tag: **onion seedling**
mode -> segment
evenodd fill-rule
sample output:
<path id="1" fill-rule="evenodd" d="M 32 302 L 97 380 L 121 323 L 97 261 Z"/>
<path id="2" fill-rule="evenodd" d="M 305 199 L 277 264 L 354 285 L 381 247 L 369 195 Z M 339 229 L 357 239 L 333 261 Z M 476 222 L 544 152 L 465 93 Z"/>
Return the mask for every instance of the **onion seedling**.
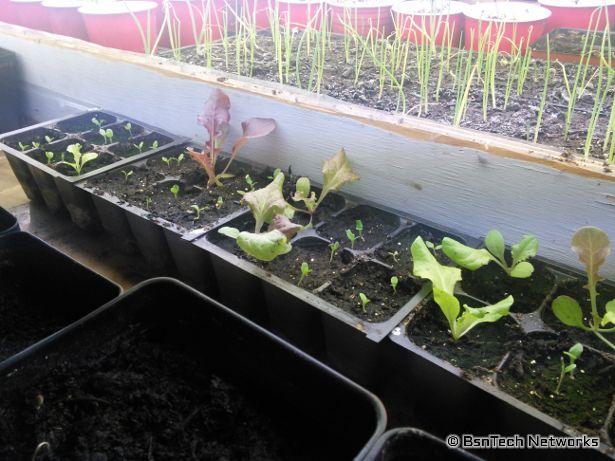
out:
<path id="1" fill-rule="evenodd" d="M 54 155 L 54 153 L 49 151 L 45 152 L 45 154 L 47 161 L 47 165 L 51 165 Z"/>
<path id="2" fill-rule="evenodd" d="M 357 237 L 356 236 L 350 229 L 346 229 L 346 235 L 349 240 L 350 240 L 351 244 L 351 249 L 355 250 L 354 249 L 355 243 Z"/>
<path id="3" fill-rule="evenodd" d="M 332 262 L 335 255 L 339 249 L 340 245 L 339 241 L 336 241 L 328 245 L 331 251 L 330 254 L 330 263 Z"/>
<path id="4" fill-rule="evenodd" d="M 73 155 L 73 162 L 63 160 L 57 163 L 60 164 L 65 164 L 73 168 L 77 176 L 80 175 L 85 165 L 89 162 L 94 160 L 98 158 L 98 154 L 94 152 L 81 153 L 82 144 L 77 143 L 75 144 L 71 144 L 65 150 Z"/>
<path id="5" fill-rule="evenodd" d="M 557 386 L 555 390 L 555 394 L 559 394 L 560 389 L 564 379 L 566 375 L 569 375 L 572 380 L 574 371 L 577 367 L 575 362 L 579 359 L 583 351 L 583 347 L 581 343 L 576 343 L 567 351 L 563 351 L 563 355 L 561 358 L 561 368 L 560 375 Z M 567 356 L 570 363 L 566 364 L 564 356 Z"/>
<path id="6" fill-rule="evenodd" d="M 302 283 L 306 276 L 307 277 L 312 271 L 312 269 L 310 269 L 308 263 L 303 261 L 300 268 L 301 274 L 299 281 L 298 280 L 297 286 L 301 286 Z"/>
<path id="7" fill-rule="evenodd" d="M 596 227 L 589 226 L 580 228 L 573 236 L 571 242 L 572 248 L 585 268 L 587 274 L 588 282 L 584 287 L 588 290 L 591 309 L 591 316 L 587 326 L 584 321 L 584 314 L 578 302 L 570 296 L 562 295 L 557 297 L 552 304 L 553 314 L 565 325 L 581 329 L 588 332 L 592 332 L 601 340 L 612 349 L 615 350 L 615 344 L 604 337 L 603 333 L 615 333 L 615 299 L 607 302 L 604 308 L 604 316 L 599 314 L 597 304 L 597 283 L 601 280 L 598 271 L 611 251 L 611 246 L 607 233 Z"/>
<path id="8" fill-rule="evenodd" d="M 366 313 L 367 313 L 367 305 L 371 302 L 364 293 L 360 292 L 359 295 L 360 300 L 363 312 Z"/>
<path id="9" fill-rule="evenodd" d="M 109 129 L 105 129 L 107 130 L 100 128 L 99 133 L 103 138 L 105 144 L 111 144 L 113 141 L 113 137 L 114 135 L 113 130 Z"/>
<path id="10" fill-rule="evenodd" d="M 208 206 L 199 207 L 197 204 L 195 204 L 191 206 L 191 209 L 193 209 L 195 213 L 194 221 L 198 221 L 200 218 L 201 213 L 209 208 Z"/>
<path id="11" fill-rule="evenodd" d="M 130 137 L 132 138 L 133 137 L 132 128 L 132 124 L 129 122 L 127 122 L 127 123 L 123 125 L 124 129 L 128 132 Z"/>
<path id="12" fill-rule="evenodd" d="M 395 295 L 397 292 L 397 287 L 399 282 L 399 278 L 396 276 L 392 276 L 390 280 L 390 283 L 394 293 Z"/>
<path id="13" fill-rule="evenodd" d="M 496 230 L 490 230 L 485 238 L 485 249 L 475 249 L 462 244 L 449 237 L 443 238 L 441 247 L 443 251 L 453 262 L 466 269 L 474 271 L 488 264 L 493 261 L 503 269 L 510 277 L 517 278 L 527 278 L 531 276 L 534 270 L 533 265 L 526 260 L 537 255 L 538 241 L 536 237 L 529 235 L 523 236 L 520 242 L 512 246 L 511 250 L 512 260 L 512 264 L 509 265 L 505 256 L 505 244 L 502 234 Z"/>
<path id="14" fill-rule="evenodd" d="M 176 201 L 178 198 L 178 194 L 180 189 L 178 184 L 174 184 L 170 189 L 170 191 L 173 195 Z"/>
<path id="15" fill-rule="evenodd" d="M 133 170 L 129 170 L 129 171 L 122 170 L 121 173 L 122 173 L 124 177 L 125 183 L 128 183 L 129 178 L 134 174 Z"/>

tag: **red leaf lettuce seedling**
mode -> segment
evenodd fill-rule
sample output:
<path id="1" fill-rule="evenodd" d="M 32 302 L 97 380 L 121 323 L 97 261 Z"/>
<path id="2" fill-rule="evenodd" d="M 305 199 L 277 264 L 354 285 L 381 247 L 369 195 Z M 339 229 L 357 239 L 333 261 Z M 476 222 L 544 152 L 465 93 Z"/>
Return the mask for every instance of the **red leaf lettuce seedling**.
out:
<path id="1" fill-rule="evenodd" d="M 466 269 L 474 271 L 488 264 L 493 261 L 497 264 L 510 276 L 516 278 L 527 278 L 531 276 L 534 270 L 533 265 L 526 260 L 537 255 L 538 241 L 536 237 L 529 235 L 523 236 L 520 242 L 511 247 L 512 264 L 509 265 L 505 256 L 505 244 L 502 234 L 496 230 L 490 230 L 485 239 L 485 249 L 475 249 L 462 244 L 449 237 L 445 237 L 442 241 L 442 250 L 453 262 Z"/>
<path id="2" fill-rule="evenodd" d="M 615 299 L 606 303 L 604 315 L 599 315 L 597 307 L 597 283 L 601 280 L 598 271 L 611 251 L 611 245 L 607 234 L 597 227 L 587 226 L 580 229 L 572 236 L 571 247 L 585 267 L 589 283 L 585 287 L 590 293 L 591 316 L 587 326 L 584 322 L 583 313 L 578 301 L 566 295 L 559 296 L 552 302 L 552 308 L 555 315 L 561 322 L 568 326 L 579 328 L 585 331 L 592 332 L 613 350 L 615 350 L 615 345 L 602 334 L 615 332 Z M 609 325 L 614 325 L 608 328 L 603 328 Z"/>
<path id="3" fill-rule="evenodd" d="M 215 90 L 206 103 L 202 113 L 198 118 L 198 123 L 206 129 L 209 135 L 209 139 L 205 144 L 203 150 L 199 151 L 192 148 L 188 148 L 189 155 L 203 167 L 208 176 L 207 188 L 222 185 L 221 180 L 232 176 L 227 171 L 240 149 L 246 145 L 248 140 L 265 136 L 271 133 L 276 127 L 275 120 L 268 118 L 252 118 L 242 122 L 243 135 L 232 145 L 230 157 L 225 167 L 221 173 L 216 173 L 216 165 L 218 158 L 229 132 L 230 112 L 230 101 L 227 95 L 220 90 Z"/>
<path id="4" fill-rule="evenodd" d="M 457 340 L 481 323 L 494 322 L 508 315 L 514 300 L 511 295 L 496 304 L 477 308 L 470 307 L 464 304 L 464 312 L 459 316 L 461 310 L 459 301 L 454 294 L 455 285 L 462 279 L 460 269 L 440 264 L 428 248 L 423 239 L 419 235 L 410 247 L 413 260 L 413 274 L 417 276 L 431 281 L 434 298 L 448 322 L 453 339 Z"/>

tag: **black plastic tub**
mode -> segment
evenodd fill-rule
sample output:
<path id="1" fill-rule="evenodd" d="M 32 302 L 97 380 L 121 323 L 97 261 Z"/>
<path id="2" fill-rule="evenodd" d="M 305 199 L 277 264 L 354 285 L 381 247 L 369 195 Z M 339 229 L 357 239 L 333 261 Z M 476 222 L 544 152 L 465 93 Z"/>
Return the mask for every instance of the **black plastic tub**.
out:
<path id="1" fill-rule="evenodd" d="M 20 229 L 19 225 L 15 216 L 5 209 L 0 206 L 0 237 L 10 233 L 19 231 Z"/>
<path id="2" fill-rule="evenodd" d="M 454 461 L 479 461 L 481 459 L 466 451 L 447 445 L 445 441 L 417 428 L 399 428 L 390 430 L 381 436 L 365 458 L 364 461 L 403 461 L 407 460 L 420 461 L 449 460 Z"/>
<path id="3" fill-rule="evenodd" d="M 14 354 L 53 334 L 116 297 L 122 292 L 117 285 L 87 268 L 33 236 L 22 231 L 0 236 L 0 294 L 2 305 L 0 321 L 5 331 L 0 335 L 0 364 Z"/>
<path id="4" fill-rule="evenodd" d="M 4 134 L 0 138 L 0 149 L 4 151 L 15 174 L 26 194 L 32 201 L 42 201 L 52 213 L 62 213 L 67 211 L 76 225 L 84 229 L 96 229 L 99 225 L 95 215 L 90 197 L 74 186 L 76 182 L 86 179 L 171 147 L 186 140 L 164 131 L 108 111 L 94 110 L 79 114 L 45 122 Z M 54 153 L 52 162 L 60 161 L 67 146 L 78 142 L 83 146 L 82 154 L 93 150 L 99 154 L 98 159 L 107 163 L 97 168 L 88 170 L 79 175 L 68 175 L 66 171 L 61 171 L 46 164 L 45 155 L 48 151 Z M 95 118 L 100 122 L 103 129 L 111 129 L 114 134 L 113 142 L 105 143 L 98 132 L 99 128 L 91 120 Z M 132 125 L 130 132 L 126 127 L 128 122 Z M 136 145 L 142 142 L 141 148 L 137 150 Z"/>
<path id="5" fill-rule="evenodd" d="M 3 376 L 0 390 L 5 418 L 1 421 L 0 444 L 5 459 L 31 456 L 37 444 L 48 441 L 47 453 L 69 459 L 78 439 L 81 453 L 102 455 L 110 459 L 125 445 L 116 441 L 126 433 L 142 432 L 148 436 L 132 440 L 129 450 L 143 449 L 142 453 L 166 453 L 167 459 L 186 459 L 180 454 L 161 450 L 162 441 L 184 436 L 182 431 L 174 432 L 178 424 L 190 434 L 186 450 L 196 450 L 196 458 L 205 459 L 204 447 L 245 445 L 245 438 L 238 436 L 253 419 L 265 425 L 259 434 L 275 434 L 278 446 L 291 448 L 284 458 L 252 451 L 263 446 L 259 438 L 251 439 L 243 458 L 349 460 L 363 458 L 385 429 L 386 413 L 377 397 L 268 332 L 180 282 L 170 279 L 153 279 L 138 285 L 113 302 L 74 324 L 60 335 L 23 354 L 0 370 Z M 57 407 L 66 408 L 67 419 L 47 427 L 43 421 L 27 449 L 10 451 L 16 444 L 14 434 L 35 429 L 23 427 L 31 423 L 19 420 L 25 396 L 33 389 L 41 394 L 30 405 L 42 405 L 40 416 L 57 412 Z M 69 389 L 68 399 L 81 400 L 88 414 L 70 420 L 71 411 L 55 389 Z M 211 394 L 200 395 L 178 419 L 175 410 L 198 389 L 199 380 L 212 383 Z M 217 411 L 211 411 L 215 393 L 227 388 L 234 388 L 233 396 Z M 185 392 L 173 392 L 166 399 L 174 403 L 162 409 L 149 398 L 166 402 L 165 396 L 156 393 L 160 382 L 164 389 L 176 389 L 179 381 Z M 106 423 L 116 411 L 130 411 L 130 418 L 117 426 Z M 170 364 L 161 372 L 149 373 L 151 363 Z M 202 441 L 202 430 L 215 432 Z M 88 431 L 89 424 L 94 424 L 95 430 Z M 46 392 L 52 394 L 41 403 Z M 130 459 L 135 451 L 123 455 Z M 122 392 L 115 392 L 120 382 Z M 225 433 L 216 432 L 221 425 Z M 131 359 L 134 350 L 140 351 Z M 194 364 L 185 371 L 186 364 Z"/>

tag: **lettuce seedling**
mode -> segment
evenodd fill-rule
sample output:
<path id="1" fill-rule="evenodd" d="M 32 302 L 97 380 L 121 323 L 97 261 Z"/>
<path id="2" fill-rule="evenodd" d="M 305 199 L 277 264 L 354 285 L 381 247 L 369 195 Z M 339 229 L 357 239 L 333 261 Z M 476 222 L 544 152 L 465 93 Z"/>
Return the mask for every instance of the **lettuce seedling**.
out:
<path id="1" fill-rule="evenodd" d="M 335 255 L 339 249 L 340 245 L 339 241 L 337 241 L 328 245 L 331 251 L 330 256 L 330 263 L 331 263 Z"/>
<path id="2" fill-rule="evenodd" d="M 130 177 L 134 174 L 133 170 L 129 170 L 129 171 L 122 170 L 121 173 L 123 174 L 125 182 L 127 183 Z"/>
<path id="3" fill-rule="evenodd" d="M 399 278 L 396 276 L 392 276 L 390 280 L 390 283 L 394 293 L 395 295 L 397 292 L 397 287 L 399 282 Z"/>
<path id="4" fill-rule="evenodd" d="M 576 300 L 566 295 L 558 296 L 552 303 L 553 312 L 558 319 L 567 326 L 576 327 L 588 332 L 592 332 L 600 339 L 615 351 L 615 344 L 604 337 L 603 333 L 615 333 L 615 299 L 606 303 L 603 316 L 599 314 L 597 304 L 597 283 L 603 279 L 597 273 L 611 251 L 611 246 L 607 233 L 596 227 L 588 226 L 580 228 L 573 236 L 571 243 L 572 248 L 585 268 L 589 282 L 585 287 L 589 292 L 591 315 L 587 325 L 584 322 L 582 309 Z M 606 328 L 609 324 L 614 326 Z"/>
<path id="5" fill-rule="evenodd" d="M 201 213 L 209 208 L 208 206 L 199 207 L 197 204 L 195 204 L 191 206 L 191 209 L 193 209 L 195 213 L 194 221 L 198 221 L 200 219 L 200 215 Z"/>
<path id="6" fill-rule="evenodd" d="M 175 199 L 176 201 L 178 197 L 178 195 L 180 188 L 178 184 L 174 184 L 170 189 L 170 191 L 173 195 Z"/>
<path id="7" fill-rule="evenodd" d="M 48 135 L 47 135 L 44 137 L 47 144 L 49 144 L 53 142 L 54 140 L 54 138 Z"/>
<path id="8" fill-rule="evenodd" d="M 98 158 L 98 154 L 94 152 L 82 153 L 81 150 L 82 146 L 78 143 L 74 144 L 70 144 L 65 150 L 73 155 L 73 161 L 71 162 L 63 160 L 57 163 L 60 164 L 65 164 L 71 167 L 75 172 L 77 176 L 80 175 L 85 165 L 89 162 L 94 160 Z"/>
<path id="9" fill-rule="evenodd" d="M 205 104 L 203 112 L 198 118 L 198 124 L 202 125 L 208 132 L 209 138 L 205 144 L 203 150 L 199 151 L 192 148 L 188 148 L 189 155 L 203 167 L 208 177 L 207 187 L 218 186 L 222 185 L 221 179 L 232 177 L 227 171 L 240 150 L 247 144 L 248 140 L 265 136 L 271 133 L 277 125 L 273 119 L 261 118 L 252 118 L 242 122 L 243 135 L 232 145 L 230 158 L 221 173 L 216 173 L 216 166 L 218 158 L 229 132 L 230 112 L 230 101 L 227 95 L 220 90 L 215 90 L 211 96 Z"/>
<path id="10" fill-rule="evenodd" d="M 127 122 L 124 126 L 123 124 L 124 129 L 128 132 L 130 137 L 133 137 L 132 128 L 132 124 L 129 122 Z"/>
<path id="11" fill-rule="evenodd" d="M 33 148 L 38 149 L 40 148 L 41 144 L 38 142 L 32 142 L 32 144 Z"/>
<path id="12" fill-rule="evenodd" d="M 95 117 L 94 116 L 91 120 L 92 123 L 100 129 L 106 122 L 103 120 L 102 119 L 100 120 Z"/>
<path id="13" fill-rule="evenodd" d="M 248 185 L 250 189 L 250 191 L 254 191 L 256 186 L 257 182 L 253 180 L 249 174 L 245 176 L 245 180 Z"/>
<path id="14" fill-rule="evenodd" d="M 151 197 L 146 197 L 145 200 L 145 204 L 146 210 L 150 211 L 150 208 L 152 201 Z"/>
<path id="15" fill-rule="evenodd" d="M 29 150 L 31 146 L 27 144 L 21 143 L 23 142 L 18 142 L 19 147 L 22 152 Z"/>
<path id="16" fill-rule="evenodd" d="M 100 128 L 99 133 L 103 138 L 105 144 L 111 144 L 113 141 L 113 137 L 114 135 L 113 130 L 109 129 L 105 129 L 107 130 Z"/>
<path id="17" fill-rule="evenodd" d="M 361 220 L 360 219 L 355 221 L 355 227 L 358 233 L 358 237 L 362 240 L 365 241 L 365 239 L 363 237 L 363 224 Z"/>
<path id="18" fill-rule="evenodd" d="M 399 263 L 399 251 L 395 250 L 397 251 L 391 252 L 387 252 L 388 255 L 392 257 L 392 258 L 395 263 Z"/>
<path id="19" fill-rule="evenodd" d="M 555 390 L 555 394 L 559 394 L 564 377 L 568 374 L 572 379 L 574 371 L 576 368 L 576 362 L 579 358 L 583 351 L 583 347 L 581 343 L 576 343 L 567 351 L 563 351 L 563 355 L 561 358 L 561 368 L 560 375 L 557 386 Z M 565 361 L 565 356 L 567 356 L 570 361 L 567 365 Z"/>
<path id="20" fill-rule="evenodd" d="M 359 295 L 360 300 L 363 312 L 366 313 L 367 313 L 367 305 L 371 302 L 364 293 L 360 292 Z"/>
<path id="21" fill-rule="evenodd" d="M 357 238 L 355 234 L 350 229 L 346 229 L 346 235 L 347 237 L 351 243 L 351 249 L 354 249 L 355 245 L 356 238 Z"/>
<path id="22" fill-rule="evenodd" d="M 47 165 L 51 165 L 54 157 L 54 153 L 49 151 L 45 152 L 45 154 L 47 161 Z"/>
<path id="23" fill-rule="evenodd" d="M 301 286 L 302 283 L 305 278 L 306 277 L 312 272 L 312 268 L 311 270 L 307 262 L 302 262 L 300 269 L 301 271 L 301 275 L 299 281 L 298 280 L 297 286 Z"/>
<path id="24" fill-rule="evenodd" d="M 343 185 L 359 180 L 359 176 L 352 168 L 346 156 L 345 150 L 342 148 L 338 153 L 331 158 L 325 161 L 322 169 L 323 177 L 323 187 L 318 200 L 314 191 L 311 191 L 311 184 L 309 178 L 305 177 L 299 178 L 296 183 L 295 193 L 292 199 L 296 202 L 303 202 L 307 212 L 310 216 L 310 225 L 311 225 L 313 217 L 318 207 L 330 192 L 335 192 L 340 190 Z"/>
<path id="25" fill-rule="evenodd" d="M 413 260 L 413 274 L 417 276 L 431 281 L 434 299 L 447 319 L 453 340 L 458 340 L 472 329 L 481 323 L 494 322 L 508 315 L 514 301 L 513 297 L 509 296 L 496 304 L 477 308 L 470 307 L 464 304 L 464 312 L 459 316 L 461 310 L 459 301 L 454 294 L 455 285 L 462 279 L 461 272 L 459 268 L 445 266 L 439 263 L 420 236 L 418 236 L 410 247 Z"/>
<path id="26" fill-rule="evenodd" d="M 443 238 L 441 247 L 443 251 L 453 262 L 466 269 L 474 271 L 484 266 L 493 261 L 497 264 L 510 276 L 516 278 L 527 278 L 531 276 L 534 270 L 533 265 L 526 260 L 537 255 L 538 241 L 536 237 L 529 235 L 523 236 L 520 242 L 511 247 L 512 264 L 509 265 L 505 256 L 505 244 L 502 234 L 496 230 L 490 230 L 485 239 L 485 249 L 475 249 L 462 244 L 449 237 Z"/>
<path id="27" fill-rule="evenodd" d="M 142 141 L 138 144 L 133 144 L 134 147 L 138 150 L 140 154 L 143 152 L 144 144 L 144 142 Z"/>
<path id="28" fill-rule="evenodd" d="M 156 139 L 155 142 L 154 140 L 150 146 L 150 150 L 153 150 L 158 149 L 159 145 L 159 143 Z"/>
<path id="29" fill-rule="evenodd" d="M 214 205 L 216 209 L 220 209 L 224 203 L 224 200 L 222 196 L 219 196 L 217 200 L 216 201 L 215 205 Z"/>

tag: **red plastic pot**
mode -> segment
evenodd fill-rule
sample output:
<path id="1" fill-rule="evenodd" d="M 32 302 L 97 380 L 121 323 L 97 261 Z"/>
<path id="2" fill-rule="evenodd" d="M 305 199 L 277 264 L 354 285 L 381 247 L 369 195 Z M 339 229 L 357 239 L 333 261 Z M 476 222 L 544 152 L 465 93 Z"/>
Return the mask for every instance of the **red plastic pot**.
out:
<path id="1" fill-rule="evenodd" d="M 468 5 L 464 8 L 465 24 L 465 48 L 479 50 L 481 40 L 485 40 L 483 49 L 488 50 L 495 46 L 499 34 L 503 34 L 498 47 L 498 51 L 510 52 L 514 49 L 533 43 L 546 33 L 547 21 L 551 14 L 549 10 L 536 4 L 512 1 L 508 2 L 481 3 L 473 5 Z"/>
<path id="2" fill-rule="evenodd" d="M 169 5 L 169 12 L 171 20 L 171 26 L 175 35 L 179 35 L 179 42 L 174 46 L 185 46 L 194 45 L 197 40 L 202 40 L 204 18 L 206 18 L 206 28 L 207 32 L 205 36 L 207 40 L 219 40 L 223 35 L 224 22 L 230 23 L 234 23 L 234 15 L 233 11 L 238 12 L 235 8 L 227 8 L 227 4 L 225 0 L 170 0 Z M 164 15 L 163 10 L 159 10 L 162 12 L 158 15 L 159 27 L 164 27 L 162 42 L 162 46 L 169 47 L 171 43 L 168 33 L 168 26 L 164 24 Z"/>
<path id="3" fill-rule="evenodd" d="M 345 24 L 352 28 L 359 34 L 366 37 L 372 29 L 380 35 L 386 36 L 392 33 L 394 28 L 391 8 L 395 2 L 390 0 L 373 0 L 362 2 L 357 2 L 352 1 L 332 2 L 328 2 L 331 21 L 331 29 L 333 33 L 344 34 L 346 30 Z"/>
<path id="4" fill-rule="evenodd" d="M 77 11 L 83 5 L 83 1 L 79 0 L 43 0 L 42 5 L 47 9 L 50 26 L 53 33 L 72 37 L 84 40 L 88 40 L 87 32 L 81 14 Z"/>
<path id="5" fill-rule="evenodd" d="M 435 3 L 420 1 L 407 1 L 399 3 L 393 6 L 392 10 L 396 27 L 396 31 L 404 39 L 408 39 L 415 43 L 427 42 L 433 35 L 436 45 L 448 44 L 449 42 L 454 46 L 459 44 L 464 18 L 463 13 L 464 3 L 455 1 Z"/>
<path id="6" fill-rule="evenodd" d="M 0 22 L 3 22 L 15 24 L 18 22 L 14 10 L 14 6 L 10 0 L 0 0 Z"/>
<path id="7" fill-rule="evenodd" d="M 144 52 L 145 47 L 144 40 L 149 37 L 149 43 L 153 46 L 156 37 L 156 10 L 159 6 L 153 1 L 119 1 L 113 2 L 84 5 L 78 11 L 82 15 L 90 41 L 100 45 L 129 51 Z"/>
<path id="8" fill-rule="evenodd" d="M 51 32 L 51 28 L 48 16 L 47 9 L 42 6 L 42 0 L 9 0 L 11 1 L 17 24 L 28 28 Z"/>
<path id="9" fill-rule="evenodd" d="M 559 28 L 573 28 L 586 30 L 591 27 L 591 29 L 604 30 L 607 24 L 607 18 L 611 28 L 615 23 L 615 1 L 611 0 L 538 0 L 541 5 L 552 12 L 547 25 L 549 31 Z"/>
<path id="10" fill-rule="evenodd" d="M 322 22 L 323 14 L 326 8 L 324 3 L 320 1 L 283 0 L 278 0 L 278 13 L 281 24 L 285 25 L 290 20 L 290 27 L 296 27 L 300 29 L 305 29 L 309 24 L 312 29 L 320 29 Z"/>
<path id="11" fill-rule="evenodd" d="M 254 24 L 259 29 L 270 28 L 269 15 L 268 11 L 274 11 L 276 2 L 275 0 L 241 0 L 240 3 L 244 20 L 250 24 Z"/>

